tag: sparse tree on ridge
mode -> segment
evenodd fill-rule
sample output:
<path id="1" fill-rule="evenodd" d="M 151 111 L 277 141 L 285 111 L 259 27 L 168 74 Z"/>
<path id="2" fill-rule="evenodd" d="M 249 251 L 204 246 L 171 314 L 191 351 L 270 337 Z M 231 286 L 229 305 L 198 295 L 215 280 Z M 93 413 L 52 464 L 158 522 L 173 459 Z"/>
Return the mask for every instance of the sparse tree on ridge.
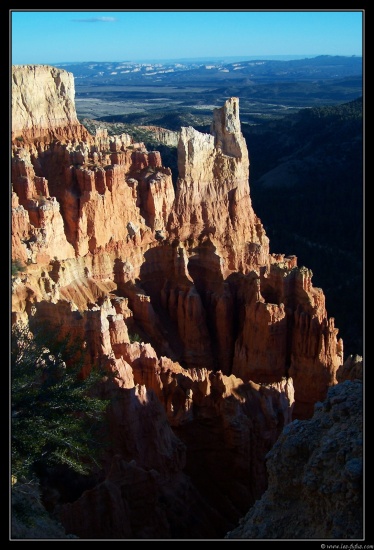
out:
<path id="1" fill-rule="evenodd" d="M 60 338 L 57 332 L 41 327 L 31 333 L 25 324 L 15 323 L 12 328 L 11 341 L 11 465 L 12 479 L 32 479 L 42 467 L 64 464 L 76 472 L 83 474 L 89 473 L 97 462 L 101 446 L 98 431 L 103 424 L 108 402 L 95 396 L 94 389 L 104 374 L 97 369 L 92 369 L 90 375 L 84 379 L 80 376 L 84 351 L 81 344 L 74 342 L 68 337 Z M 65 363 L 74 358 L 71 366 Z"/>

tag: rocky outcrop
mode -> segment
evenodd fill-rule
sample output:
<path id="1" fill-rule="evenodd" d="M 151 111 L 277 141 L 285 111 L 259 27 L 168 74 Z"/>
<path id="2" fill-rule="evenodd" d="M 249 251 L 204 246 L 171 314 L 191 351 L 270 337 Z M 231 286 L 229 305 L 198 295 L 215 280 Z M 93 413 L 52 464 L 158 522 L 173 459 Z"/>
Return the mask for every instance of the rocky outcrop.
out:
<path id="1" fill-rule="evenodd" d="M 363 360 L 362 356 L 357 355 L 349 355 L 342 365 L 338 368 L 336 375 L 338 382 L 343 382 L 346 380 L 363 380 Z"/>
<path id="2" fill-rule="evenodd" d="M 29 483 L 31 482 L 22 483 L 18 481 L 13 487 L 12 496 L 12 507 L 11 528 L 12 540 L 18 540 L 25 539 L 32 540 L 47 539 L 51 540 L 58 539 L 76 539 L 77 537 L 73 535 L 67 535 L 61 523 L 50 516 L 41 501 L 41 491 L 37 482 Z"/>
<path id="3" fill-rule="evenodd" d="M 28 65 L 26 66 L 12 66 L 12 139 L 22 143 L 29 140 L 48 141 L 55 139 L 68 138 L 84 139 L 89 132 L 79 123 L 75 108 L 75 90 L 73 74 L 47 65 Z"/>
<path id="4" fill-rule="evenodd" d="M 180 132 L 169 130 L 161 127 L 155 126 L 137 126 L 141 130 L 145 130 L 153 135 L 155 140 L 170 146 L 177 147 L 179 142 Z"/>
<path id="5" fill-rule="evenodd" d="M 73 104 L 72 75 L 47 66 L 14 67 L 12 165 L 12 258 L 26 267 L 12 278 L 12 321 L 25 320 L 32 327 L 43 321 L 86 342 L 85 374 L 99 361 L 116 376 L 102 388 L 115 404 L 110 413 L 113 446 L 103 464 L 103 482 L 68 505 L 61 496 L 57 506 L 69 531 L 86 538 L 94 517 L 97 538 L 222 537 L 266 490 L 267 480 L 264 458 L 291 419 L 311 418 L 315 403 L 325 398 L 329 387 L 337 384 L 336 374 L 343 364 L 343 345 L 333 320 L 327 316 L 323 291 L 313 287 L 311 270 L 297 265 L 297 257 L 270 253 L 269 240 L 252 207 L 248 183 L 249 173 L 248 151 L 240 127 L 238 98 L 230 98 L 222 108 L 214 110 L 210 135 L 182 127 L 178 144 L 178 181 L 174 191 L 171 170 L 163 165 L 159 152 L 148 152 L 142 143 L 134 143 L 129 135 L 110 136 L 101 128 L 93 136 L 78 125 Z M 35 79 L 40 75 L 38 93 L 45 96 L 33 112 Z M 133 496 L 137 485 L 142 488 L 138 500 Z M 101 509 L 107 509 L 106 520 L 99 520 Z M 182 502 L 189 512 L 181 517 Z M 195 509 L 202 511 L 197 521 Z"/>
<path id="6" fill-rule="evenodd" d="M 364 535 L 363 524 L 363 392 L 361 380 L 343 382 L 329 389 L 327 397 L 323 403 L 316 403 L 313 418 L 303 421 L 294 421 L 285 427 L 277 442 L 267 456 L 267 467 L 269 475 L 269 485 L 267 490 L 240 522 L 238 527 L 227 534 L 226 539 L 362 539 Z"/>

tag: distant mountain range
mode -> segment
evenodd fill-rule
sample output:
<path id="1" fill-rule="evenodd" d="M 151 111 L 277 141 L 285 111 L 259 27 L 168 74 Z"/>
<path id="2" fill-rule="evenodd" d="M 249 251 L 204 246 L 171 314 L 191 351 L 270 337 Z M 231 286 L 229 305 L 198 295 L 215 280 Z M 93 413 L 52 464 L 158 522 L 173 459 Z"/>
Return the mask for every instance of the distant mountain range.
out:
<path id="1" fill-rule="evenodd" d="M 325 55 L 309 58 L 283 60 L 267 59 L 239 59 L 230 62 L 218 59 L 206 60 L 195 59 L 195 60 L 135 62 L 126 61 L 122 62 L 102 62 L 60 63 L 54 65 L 73 73 L 75 78 L 76 86 L 84 85 L 133 84 L 141 85 L 152 84 L 191 84 L 192 81 L 199 85 L 204 83 L 212 85 L 213 80 L 222 83 L 235 81 L 246 82 L 250 80 L 273 81 L 284 81 L 305 79 L 310 80 L 337 78 L 344 78 L 348 76 L 357 76 L 362 77 L 363 70 L 362 66 L 363 62 L 362 57 L 332 56 Z"/>

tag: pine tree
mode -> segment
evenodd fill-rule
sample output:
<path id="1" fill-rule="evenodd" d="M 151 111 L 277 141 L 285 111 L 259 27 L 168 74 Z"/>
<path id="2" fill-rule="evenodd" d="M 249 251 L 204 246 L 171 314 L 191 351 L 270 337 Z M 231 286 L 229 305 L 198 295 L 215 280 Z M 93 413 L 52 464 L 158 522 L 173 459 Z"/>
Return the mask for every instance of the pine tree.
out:
<path id="1" fill-rule="evenodd" d="M 63 464 L 82 474 L 89 473 L 93 465 L 97 464 L 100 448 L 98 433 L 105 419 L 105 412 L 108 402 L 94 395 L 103 374 L 99 369 L 92 369 L 90 375 L 83 379 L 81 375 L 84 353 L 82 343 L 67 336 L 61 338 L 58 331 L 52 331 L 41 326 L 32 333 L 26 325 L 17 323 L 12 326 L 11 343 L 11 470 L 13 479 L 32 479 L 40 467 Z"/>

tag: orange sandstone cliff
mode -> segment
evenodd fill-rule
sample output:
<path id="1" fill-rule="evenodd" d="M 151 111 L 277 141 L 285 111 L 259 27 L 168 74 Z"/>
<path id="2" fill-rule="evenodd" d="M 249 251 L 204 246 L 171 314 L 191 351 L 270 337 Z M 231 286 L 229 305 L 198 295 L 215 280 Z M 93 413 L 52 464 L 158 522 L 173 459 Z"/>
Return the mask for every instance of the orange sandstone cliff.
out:
<path id="1" fill-rule="evenodd" d="M 210 134 L 203 134 L 190 127 L 181 129 L 178 145 L 178 181 L 174 190 L 170 168 L 163 166 L 159 152 L 148 152 L 142 143 L 134 143 L 129 135 L 110 136 L 101 128 L 92 136 L 79 122 L 75 112 L 73 75 L 50 66 L 13 66 L 12 89 L 12 259 L 23 262 L 27 270 L 12 278 L 12 323 L 21 320 L 33 325 L 44 320 L 82 338 L 87 344 L 87 372 L 97 360 L 115 373 L 115 380 L 103 387 L 103 394 L 114 398 L 109 413 L 113 444 L 104 462 L 102 480 L 75 499 L 64 496 L 62 489 L 53 503 L 67 532 L 82 538 L 222 538 L 267 488 L 265 457 L 291 419 L 310 419 L 315 403 L 325 399 L 329 387 L 337 384 L 336 372 L 343 364 L 343 345 L 333 320 L 327 316 L 323 291 L 313 287 L 311 270 L 297 265 L 297 257 L 271 253 L 263 225 L 253 210 L 250 196 L 248 150 L 240 128 L 239 99 L 231 98 L 213 112 Z M 141 336 L 142 343 L 133 341 L 134 332 Z"/>

